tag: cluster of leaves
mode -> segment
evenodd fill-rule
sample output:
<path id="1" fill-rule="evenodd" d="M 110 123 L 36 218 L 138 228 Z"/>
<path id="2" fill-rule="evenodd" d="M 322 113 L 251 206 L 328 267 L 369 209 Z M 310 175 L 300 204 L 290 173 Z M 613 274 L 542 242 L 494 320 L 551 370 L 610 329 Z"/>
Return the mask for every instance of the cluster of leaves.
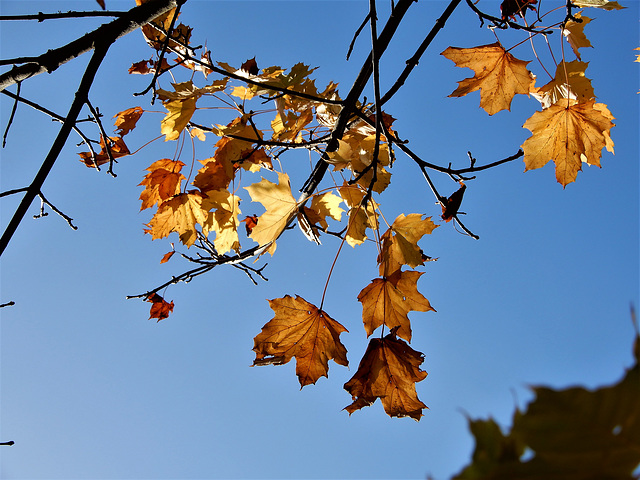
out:
<path id="1" fill-rule="evenodd" d="M 223 263 L 242 269 L 252 280 L 262 272 L 243 261 L 275 253 L 277 239 L 296 222 L 306 238 L 319 244 L 322 236 L 335 237 L 354 248 L 368 240 L 377 244 L 379 276 L 363 288 L 357 298 L 362 304 L 362 322 L 368 338 L 377 330 L 381 336 L 371 339 L 355 375 L 343 386 L 353 397 L 346 410 L 351 413 L 380 399 L 387 414 L 419 420 L 426 405 L 417 397 L 415 385 L 428 375 L 421 369 L 423 354 L 409 347 L 412 335 L 409 312 L 436 311 L 418 289 L 419 271 L 431 258 L 424 253 L 418 243 L 438 226 L 432 218 L 418 213 L 402 214 L 389 224 L 373 196 L 382 194 L 391 182 L 395 146 L 407 151 L 393 128 L 394 118 L 380 110 L 381 104 L 356 104 L 344 127 L 339 127 L 344 104 L 333 81 L 320 90 L 311 76 L 315 69 L 301 63 L 287 69 L 276 66 L 260 69 L 254 57 L 237 68 L 222 62 L 212 62 L 209 50 L 198 56 L 190 45 L 191 28 L 176 23 L 177 13 L 172 10 L 142 29 L 148 43 L 156 52 L 157 57 L 132 64 L 130 74 L 154 75 L 150 85 L 166 111 L 159 127 L 165 141 L 177 141 L 179 153 L 186 142 L 192 143 L 195 160 L 196 143 L 215 137 L 212 155 L 188 166 L 177 156 L 153 161 L 142 181 L 141 210 L 150 209 L 154 212 L 144 232 L 159 240 L 175 233 L 184 246 L 198 249 L 197 256 L 181 255 L 198 267 L 141 296 L 152 303 L 151 318 L 166 319 L 175 306 L 157 293 L 170 284 L 193 277 Z M 522 146 L 527 171 L 555 161 L 557 180 L 564 186 L 575 179 L 582 162 L 598 166 L 602 148 L 614 151 L 610 135 L 613 117 L 604 104 L 597 103 L 578 49 L 590 46 L 582 29 L 591 19 L 569 12 L 550 26 L 534 0 L 504 0 L 501 17 L 493 20 L 503 27 L 518 26 L 517 17 L 527 25 L 522 28 L 528 37 L 546 37 L 551 28 L 559 29 L 570 44 L 578 60 L 557 62 L 551 81 L 538 88 L 526 61 L 518 60 L 499 42 L 472 48 L 447 48 L 442 54 L 458 66 L 472 68 L 475 77 L 461 81 L 451 96 L 462 96 L 480 89 L 481 106 L 490 115 L 509 108 L 515 94 L 533 95 L 543 106 L 523 125 L 533 134 Z M 296 295 L 269 300 L 274 316 L 254 339 L 255 365 L 284 364 L 296 358 L 296 373 L 302 388 L 328 375 L 329 360 L 347 366 L 347 352 L 339 336 L 348 330 L 323 310 L 324 292 L 319 307 Z M 300 148 L 321 156 L 323 168 L 330 168 L 332 184 L 319 190 L 318 165 L 311 173 L 297 200 L 281 161 L 285 153 Z M 80 153 L 82 161 L 90 168 L 130 153 L 123 140 L 146 112 L 139 106 L 116 114 L 117 137 L 102 138 L 100 154 Z M 450 174 L 461 186 L 450 198 L 438 196 L 424 168 L 426 163 L 416 159 L 442 207 L 442 221 L 456 220 L 466 186 L 461 177 Z M 175 67 L 189 68 L 190 79 L 157 89 L 157 78 L 169 72 L 175 80 Z M 248 196 L 253 203 L 261 205 L 265 213 L 242 216 L 240 205 Z M 573 5 L 611 8 L 618 4 L 604 0 L 575 0 Z M 197 118 L 214 110 L 227 122 L 206 125 Z M 193 81 L 196 73 L 217 78 L 200 88 Z M 526 10 L 535 12 L 537 19 L 528 25 L 524 18 Z M 168 51 L 176 55 L 173 66 L 166 59 Z M 161 260 L 165 262 L 174 254 L 174 249 Z M 478 11 L 483 20 L 491 18 Z"/>
<path id="2" fill-rule="evenodd" d="M 469 420 L 469 428 L 475 438 L 476 444 L 471 463 L 458 474 L 455 479 L 483 479 L 487 480 L 512 479 L 638 479 L 634 472 L 640 463 L 640 339 L 636 334 L 634 353 L 635 363 L 616 384 L 592 390 L 576 387 L 559 390 L 541 386 L 533 387 L 535 398 L 523 413 L 518 408 L 514 413 L 511 430 L 505 435 L 495 420 Z"/>

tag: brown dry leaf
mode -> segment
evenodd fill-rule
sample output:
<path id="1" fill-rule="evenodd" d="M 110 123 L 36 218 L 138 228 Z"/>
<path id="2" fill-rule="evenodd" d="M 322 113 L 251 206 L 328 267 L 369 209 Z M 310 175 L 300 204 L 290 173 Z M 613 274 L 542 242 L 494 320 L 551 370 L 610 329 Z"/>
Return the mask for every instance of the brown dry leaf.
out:
<path id="1" fill-rule="evenodd" d="M 580 48 L 592 47 L 592 45 L 584 33 L 584 27 L 593 19 L 581 15 L 581 13 L 577 13 L 573 16 L 578 20 L 582 20 L 580 22 L 572 20 L 567 21 L 562 32 L 564 36 L 565 36 L 578 60 L 581 60 L 579 49 Z"/>
<path id="2" fill-rule="evenodd" d="M 449 222 L 457 214 L 461 204 L 466 188 L 464 182 L 460 181 L 460 188 L 456 191 L 449 197 L 441 201 L 442 213 L 441 217 L 445 222 Z"/>
<path id="3" fill-rule="evenodd" d="M 175 161 L 168 159 L 162 159 L 155 162 L 146 169 L 149 172 L 138 186 L 144 186 L 145 190 L 140 195 L 140 201 L 142 199 L 141 210 L 150 208 L 156 204 L 160 204 L 176 195 L 180 192 L 181 181 L 186 178 L 179 172 L 185 164 L 180 161 Z"/>
<path id="4" fill-rule="evenodd" d="M 175 253 L 175 249 L 171 251 L 166 253 L 163 257 L 160 262 L 160 264 L 167 263 L 170 259 Z"/>
<path id="5" fill-rule="evenodd" d="M 600 166 L 601 149 L 606 147 L 613 154 L 613 143 L 610 137 L 610 129 L 615 125 L 610 121 L 614 118 L 604 104 L 596 104 L 594 99 L 584 104 L 567 99 L 560 99 L 557 103 L 541 112 L 537 112 L 522 125 L 533 133 L 523 144 L 525 171 L 542 167 L 551 160 L 556 164 L 556 180 L 564 186 L 574 181 L 583 161 L 591 165 Z"/>
<path id="6" fill-rule="evenodd" d="M 146 301 L 153 303 L 150 310 L 150 315 L 149 319 L 153 318 L 157 318 L 158 322 L 164 319 L 168 318 L 169 314 L 173 311 L 174 305 L 173 301 L 169 302 L 165 301 L 162 296 L 158 295 L 157 293 L 153 293 L 146 298 Z"/>
<path id="7" fill-rule="evenodd" d="M 365 329 L 369 337 L 379 326 L 384 325 L 391 329 L 397 327 L 398 336 L 411 342 L 411 329 L 408 315 L 409 311 L 435 311 L 428 301 L 417 289 L 417 281 L 424 272 L 406 271 L 399 270 L 388 277 L 379 278 L 375 279 L 359 293 L 358 300 L 363 304 L 363 320 Z"/>
<path id="8" fill-rule="evenodd" d="M 589 63 L 576 60 L 568 63 L 562 61 L 557 66 L 554 79 L 542 87 L 533 89 L 531 95 L 541 103 L 543 109 L 547 108 L 555 103 L 561 98 L 567 98 L 583 103 L 596 97 L 591 84 L 591 80 L 585 76 L 585 71 Z"/>
<path id="9" fill-rule="evenodd" d="M 274 318 L 262 327 L 262 332 L 255 337 L 253 351 L 257 354 L 253 365 L 284 364 L 296 357 L 296 371 L 301 387 L 315 383 L 322 376 L 328 377 L 328 361 L 333 360 L 340 365 L 348 366 L 347 351 L 338 336 L 348 330 L 334 320 L 325 312 L 298 296 L 294 297 L 288 296 L 268 301 L 275 314 Z"/>
<path id="10" fill-rule="evenodd" d="M 490 116 L 504 109 L 510 110 L 511 101 L 516 94 L 528 94 L 534 84 L 534 76 L 525 68 L 529 62 L 516 59 L 502 47 L 499 42 L 493 44 L 469 48 L 449 47 L 440 54 L 453 61 L 459 67 L 471 68 L 475 73 L 474 77 L 460 81 L 457 89 L 449 97 L 460 97 L 477 90 L 481 90 L 481 100 L 480 105 Z"/>
<path id="11" fill-rule="evenodd" d="M 245 223 L 246 232 L 247 236 L 250 236 L 254 227 L 257 225 L 258 219 L 257 215 L 246 216 L 243 220 L 240 220 Z"/>
<path id="12" fill-rule="evenodd" d="M 116 118 L 116 121 L 114 122 L 114 126 L 117 127 L 117 132 L 120 137 L 123 137 L 135 128 L 137 122 L 145 111 L 140 107 L 133 107 L 118 113 L 112 118 Z"/>
<path id="13" fill-rule="evenodd" d="M 395 329 L 383 338 L 375 338 L 371 340 L 355 374 L 343 387 L 352 395 L 353 403 L 344 408 L 350 415 L 357 410 L 370 405 L 380 398 L 386 413 L 392 417 L 403 417 L 408 416 L 418 421 L 423 416 L 422 411 L 426 406 L 417 396 L 415 384 L 425 379 L 428 374 L 419 368 L 424 360 L 423 354 L 414 350 L 403 341 L 396 338 Z"/>
<path id="14" fill-rule="evenodd" d="M 534 6 L 537 2 L 537 0 L 503 0 L 500 6 L 502 20 L 506 20 L 510 18 L 516 20 L 515 16 L 518 15 L 524 17 L 528 9 L 535 11 L 536 7 Z"/>
<path id="15" fill-rule="evenodd" d="M 106 9 L 105 0 L 96 0 L 96 1 L 102 9 L 103 10 L 105 10 Z"/>
<path id="16" fill-rule="evenodd" d="M 200 224 L 206 230 L 209 226 L 209 211 L 212 206 L 211 202 L 199 192 L 194 190 L 189 192 L 179 194 L 159 205 L 158 210 L 147 226 L 150 227 L 144 232 L 151 234 L 153 239 L 163 238 L 174 232 L 178 233 L 181 242 L 189 247 L 194 243 L 197 238 L 196 224 Z"/>
<path id="17" fill-rule="evenodd" d="M 298 208 L 297 202 L 292 194 L 288 174 L 278 172 L 278 184 L 275 184 L 263 178 L 260 182 L 253 184 L 246 188 L 254 202 L 260 202 L 267 211 L 259 217 L 257 225 L 252 230 L 250 237 L 261 245 L 270 245 L 266 251 L 273 255 L 276 249 L 276 240 L 284 230 L 291 218 L 296 215 Z"/>
<path id="18" fill-rule="evenodd" d="M 96 165 L 99 166 L 109 162 L 110 160 L 103 136 L 101 136 L 100 141 L 101 151 L 94 156 L 96 157 L 92 159 L 91 152 L 80 152 L 81 161 L 89 168 L 95 168 Z M 110 151 L 114 159 L 115 159 L 131 154 L 122 137 L 109 137 L 110 141 Z"/>

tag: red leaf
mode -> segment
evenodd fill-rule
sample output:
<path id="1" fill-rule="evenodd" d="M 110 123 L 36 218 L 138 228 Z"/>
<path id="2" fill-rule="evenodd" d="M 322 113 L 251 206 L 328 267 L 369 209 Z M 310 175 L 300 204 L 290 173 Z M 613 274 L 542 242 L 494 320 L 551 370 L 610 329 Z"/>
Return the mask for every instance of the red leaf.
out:
<path id="1" fill-rule="evenodd" d="M 173 311 L 174 306 L 174 302 L 172 300 L 170 303 L 165 301 L 161 296 L 156 293 L 147 296 L 146 301 L 153 303 L 150 310 L 150 315 L 149 319 L 153 318 L 157 318 L 158 323 L 162 319 L 168 318 L 169 314 Z"/>
<path id="2" fill-rule="evenodd" d="M 247 235 L 251 235 L 253 228 L 257 225 L 258 221 L 258 217 L 255 215 L 251 215 L 253 216 L 247 216 L 241 221 L 246 223 L 246 231 Z"/>

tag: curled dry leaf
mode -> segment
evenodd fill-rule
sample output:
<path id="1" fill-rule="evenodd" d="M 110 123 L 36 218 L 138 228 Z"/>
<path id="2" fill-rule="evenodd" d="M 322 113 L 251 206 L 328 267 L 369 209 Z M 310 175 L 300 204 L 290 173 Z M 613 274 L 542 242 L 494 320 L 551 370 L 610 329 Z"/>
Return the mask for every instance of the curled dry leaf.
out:
<path id="1" fill-rule="evenodd" d="M 371 340 L 354 376 L 343 387 L 352 395 L 353 403 L 344 408 L 349 414 L 374 403 L 379 397 L 386 412 L 390 417 L 411 417 L 418 421 L 423 416 L 422 411 L 426 406 L 417 396 L 415 384 L 425 379 L 428 374 L 419 368 L 424 360 L 423 353 L 414 350 L 402 340 L 396 339 L 394 328 L 385 338 L 375 338 Z"/>
<path id="2" fill-rule="evenodd" d="M 150 310 L 150 315 L 149 319 L 153 318 L 157 318 L 158 322 L 164 319 L 168 318 L 169 314 L 173 311 L 174 305 L 173 301 L 169 302 L 165 301 L 162 296 L 158 295 L 157 293 L 153 293 L 146 298 L 146 301 L 153 303 Z"/>
<path id="3" fill-rule="evenodd" d="M 466 185 L 461 181 L 460 182 L 461 187 L 456 191 L 449 197 L 445 199 L 441 200 L 441 206 L 443 212 L 441 218 L 446 222 L 448 222 L 457 215 L 459 209 L 466 189 Z"/>

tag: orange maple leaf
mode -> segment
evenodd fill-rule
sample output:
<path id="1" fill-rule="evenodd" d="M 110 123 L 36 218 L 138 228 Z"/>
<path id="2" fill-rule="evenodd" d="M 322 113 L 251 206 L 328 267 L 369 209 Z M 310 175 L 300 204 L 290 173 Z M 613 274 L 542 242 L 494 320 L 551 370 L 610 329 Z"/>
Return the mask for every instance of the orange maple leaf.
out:
<path id="1" fill-rule="evenodd" d="M 583 162 L 591 165 L 600 166 L 601 149 L 604 148 L 613 153 L 613 143 L 610 136 L 610 129 L 615 125 L 610 121 L 614 118 L 604 104 L 596 104 L 594 100 L 584 103 L 578 103 L 574 100 L 560 98 L 555 104 L 540 112 L 537 112 L 522 125 L 533 133 L 523 144 L 525 171 L 540 168 L 553 159 L 556 167 L 556 179 L 563 187 L 575 180 Z"/>
<path id="2" fill-rule="evenodd" d="M 81 161 L 89 168 L 95 168 L 96 165 L 99 166 L 109 162 L 110 160 L 103 136 L 101 134 L 100 141 L 101 151 L 95 155 L 93 159 L 91 152 L 80 152 Z M 109 147 L 112 157 L 115 159 L 131 154 L 122 137 L 109 137 L 110 141 Z"/>
<path id="3" fill-rule="evenodd" d="M 150 310 L 150 315 L 149 319 L 153 318 L 157 318 L 158 323 L 162 319 L 168 318 L 169 314 L 173 311 L 174 305 L 173 301 L 169 302 L 165 301 L 162 296 L 158 295 L 157 293 L 153 293 L 146 298 L 146 301 L 153 303 Z"/>
<path id="4" fill-rule="evenodd" d="M 141 210 L 150 208 L 157 203 L 159 205 L 180 192 L 181 181 L 186 178 L 180 172 L 181 168 L 186 164 L 178 160 L 162 159 L 155 162 L 146 169 L 149 172 L 138 186 L 145 186 L 139 197 L 142 201 Z"/>
<path id="5" fill-rule="evenodd" d="M 412 335 L 408 313 L 412 311 L 435 311 L 428 301 L 417 289 L 417 282 L 423 272 L 398 270 L 388 277 L 374 279 L 371 283 L 360 292 L 357 298 L 363 305 L 363 324 L 369 337 L 375 330 L 383 324 L 390 329 L 397 327 L 398 336 L 410 341 Z"/>
<path id="6" fill-rule="evenodd" d="M 339 339 L 339 334 L 349 331 L 326 313 L 297 295 L 295 298 L 288 296 L 268 301 L 276 316 L 263 326 L 261 333 L 255 337 L 253 351 L 257 354 L 253 365 L 284 364 L 296 357 L 296 374 L 302 387 L 315 383 L 322 376 L 328 377 L 328 361 L 333 360 L 340 365 L 348 366 L 347 353 L 346 349 Z"/>
<path id="7" fill-rule="evenodd" d="M 403 341 L 396 338 L 394 328 L 385 338 L 375 338 L 371 340 L 354 376 L 343 387 L 352 395 L 353 403 L 344 408 L 350 415 L 355 411 L 374 403 L 376 399 L 380 398 L 386 413 L 390 416 L 400 417 L 409 416 L 418 421 L 423 416 L 422 411 L 427 406 L 417 398 L 415 384 L 427 378 L 427 373 L 419 368 L 424 360 L 423 354 L 414 350 Z"/>
<path id="8" fill-rule="evenodd" d="M 480 107 L 492 115 L 504 109 L 510 110 L 511 101 L 516 94 L 528 94 L 534 84 L 534 76 L 525 68 L 529 62 L 517 59 L 505 50 L 500 43 L 498 43 L 470 48 L 449 47 L 440 54 L 453 61 L 459 67 L 471 68 L 476 73 L 474 77 L 460 81 L 457 89 L 448 96 L 453 97 L 460 97 L 477 90 L 481 90 L 481 98 Z"/>
<path id="9" fill-rule="evenodd" d="M 278 184 L 275 184 L 263 178 L 260 182 L 253 184 L 246 188 L 254 202 L 261 202 L 267 211 L 259 217 L 257 225 L 253 228 L 250 237 L 261 245 L 270 245 L 267 250 L 272 256 L 277 248 L 275 242 L 284 230 L 291 218 L 296 215 L 298 208 L 297 202 L 292 194 L 288 174 L 278 172 Z"/>
<path id="10" fill-rule="evenodd" d="M 241 221 L 245 223 L 246 233 L 248 237 L 252 232 L 253 228 L 257 225 L 258 219 L 259 218 L 255 215 L 251 215 L 246 217 Z"/>
<path id="11" fill-rule="evenodd" d="M 133 107 L 118 113 L 112 118 L 116 118 L 114 125 L 118 128 L 117 132 L 120 137 L 123 137 L 135 128 L 137 122 L 145 111 L 140 107 Z"/>

